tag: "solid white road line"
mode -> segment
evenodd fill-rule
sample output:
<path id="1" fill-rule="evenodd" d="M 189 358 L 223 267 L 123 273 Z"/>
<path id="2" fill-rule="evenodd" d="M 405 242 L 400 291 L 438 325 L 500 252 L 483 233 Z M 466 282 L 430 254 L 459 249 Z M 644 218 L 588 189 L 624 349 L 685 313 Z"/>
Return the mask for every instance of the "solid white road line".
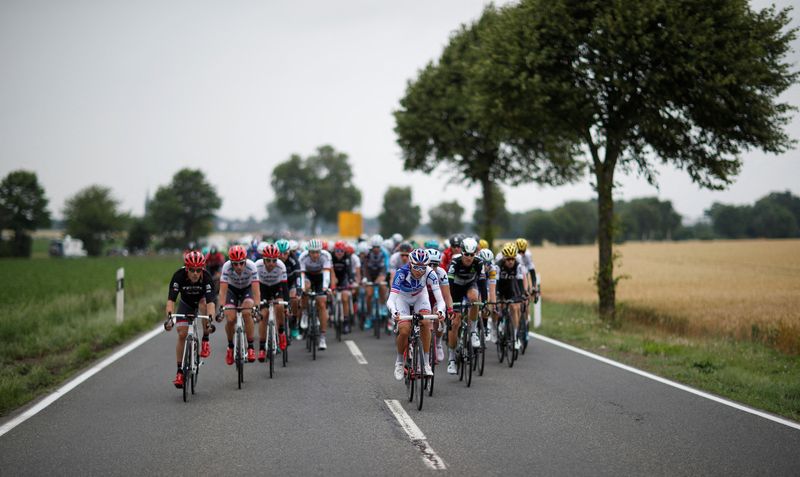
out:
<path id="1" fill-rule="evenodd" d="M 398 400 L 385 400 L 386 404 L 410 439 L 413 445 L 415 445 L 422 453 L 423 462 L 430 468 L 434 470 L 443 470 L 447 468 L 444 462 L 433 450 L 429 445 L 426 437 L 406 412 Z"/>
<path id="2" fill-rule="evenodd" d="M 772 415 L 765 412 L 736 403 L 679 383 L 672 381 L 609 359 L 586 351 L 548 337 L 531 332 L 529 332 L 529 336 L 569 350 L 599 361 L 676 388 L 696 395 L 731 407 L 775 422 L 795 429 L 800 430 L 800 423 L 795 422 Z"/>
<path id="3" fill-rule="evenodd" d="M 164 330 L 163 326 L 159 326 L 113 354 L 69 382 L 20 415 L 0 427 L 0 436 L 2 436 L 20 424 L 38 413 L 101 370 L 152 338 Z"/>
<path id="4" fill-rule="evenodd" d="M 345 340 L 345 343 L 359 364 L 368 364 L 364 356 L 361 352 L 357 345 L 351 340 Z"/>

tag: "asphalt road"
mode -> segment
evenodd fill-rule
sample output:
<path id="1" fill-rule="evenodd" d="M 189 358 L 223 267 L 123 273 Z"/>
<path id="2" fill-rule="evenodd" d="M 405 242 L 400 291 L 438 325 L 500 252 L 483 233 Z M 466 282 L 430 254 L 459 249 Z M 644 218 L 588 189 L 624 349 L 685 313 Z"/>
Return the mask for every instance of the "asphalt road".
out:
<path id="1" fill-rule="evenodd" d="M 426 397 L 422 412 L 404 399 L 405 385 L 392 379 L 394 352 L 391 342 L 358 332 L 351 336 L 369 363 L 359 364 L 346 346 L 331 339 L 328 348 L 313 362 L 300 341 L 291 347 L 288 368 L 276 368 L 276 378 L 269 379 L 265 363 L 246 364 L 244 389 L 237 390 L 234 368 L 224 365 L 224 339 L 221 332 L 212 336 L 213 354 L 201 371 L 197 393 L 183 404 L 180 391 L 173 387 L 175 334 L 162 333 L 123 357 L 0 438 L 0 473 L 9 476 L 38 475 L 221 475 L 412 475 L 425 474 L 486 475 L 796 475 L 800 472 L 800 431 L 659 383 L 535 339 L 526 354 L 510 369 L 498 363 L 493 352 L 488 355 L 485 376 L 474 377 L 471 389 L 438 368 L 434 397 Z M 384 400 L 399 400 L 447 468 L 435 471 L 427 466 L 418 445 L 413 444 Z"/>

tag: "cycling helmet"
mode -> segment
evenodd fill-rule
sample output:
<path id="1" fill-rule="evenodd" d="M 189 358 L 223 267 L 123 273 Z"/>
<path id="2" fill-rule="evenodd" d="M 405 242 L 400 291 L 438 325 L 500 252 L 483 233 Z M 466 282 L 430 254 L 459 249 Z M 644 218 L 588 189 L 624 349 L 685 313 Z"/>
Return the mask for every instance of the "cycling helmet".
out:
<path id="1" fill-rule="evenodd" d="M 517 248 L 520 253 L 524 253 L 526 251 L 528 244 L 527 240 L 523 238 L 517 238 L 515 242 Z"/>
<path id="2" fill-rule="evenodd" d="M 438 249 L 432 248 L 427 250 L 429 256 L 430 262 L 431 263 L 441 263 L 442 257 L 441 258 L 441 253 Z"/>
<path id="3" fill-rule="evenodd" d="M 478 241 L 479 247 L 481 250 L 490 248 L 488 243 L 485 239 L 481 239 Z"/>
<path id="4" fill-rule="evenodd" d="M 322 249 L 322 244 L 320 240 L 318 239 L 312 239 L 308 242 L 307 249 L 309 251 L 321 251 Z"/>
<path id="5" fill-rule="evenodd" d="M 257 244 L 256 251 L 257 251 L 259 255 L 263 255 L 263 252 L 266 247 L 267 247 L 268 243 L 269 242 L 263 241 Z"/>
<path id="6" fill-rule="evenodd" d="M 273 244 L 269 244 L 263 249 L 262 254 L 265 258 L 278 258 L 280 253 L 280 252 L 277 246 Z"/>
<path id="7" fill-rule="evenodd" d="M 462 243 L 462 252 L 472 254 L 476 253 L 478 245 L 476 241 L 473 238 L 469 237 L 464 239 Z"/>
<path id="8" fill-rule="evenodd" d="M 453 235 L 450 239 L 450 246 L 453 247 L 461 247 L 462 245 L 463 236 L 460 234 L 455 234 L 457 235 Z"/>
<path id="9" fill-rule="evenodd" d="M 243 261 L 247 258 L 247 253 L 244 247 L 240 245 L 234 245 L 228 250 L 228 254 L 230 261 L 235 262 Z"/>
<path id="10" fill-rule="evenodd" d="M 365 254 L 369 252 L 370 250 L 370 246 L 367 242 L 363 241 L 358 244 L 358 248 L 357 249 L 359 254 Z"/>
<path id="11" fill-rule="evenodd" d="M 503 247 L 501 252 L 504 257 L 516 257 L 517 253 L 517 248 L 515 243 L 513 242 L 507 242 Z"/>
<path id="12" fill-rule="evenodd" d="M 402 253 L 410 253 L 413 249 L 411 244 L 407 242 L 403 242 L 398 246 L 398 251 Z"/>
<path id="13" fill-rule="evenodd" d="M 348 255 L 351 255 L 355 253 L 355 248 L 352 246 L 354 245 L 346 244 L 345 250 Z"/>
<path id="14" fill-rule="evenodd" d="M 209 249 L 209 254 L 213 254 L 212 255 L 217 253 L 217 249 L 216 246 L 211 246 Z"/>
<path id="15" fill-rule="evenodd" d="M 279 253 L 286 253 L 290 250 L 290 245 L 288 241 L 284 239 L 279 239 L 275 244 L 278 249 Z"/>
<path id="16" fill-rule="evenodd" d="M 299 243 L 295 240 L 289 240 L 289 250 L 294 251 L 298 249 L 299 247 Z"/>
<path id="17" fill-rule="evenodd" d="M 334 250 L 342 250 L 346 251 L 348 246 L 347 245 L 344 241 L 338 240 L 340 241 L 335 242 L 334 246 Z"/>
<path id="18" fill-rule="evenodd" d="M 394 248 L 394 242 L 390 239 L 385 239 L 382 244 L 382 245 L 387 251 L 392 252 Z"/>
<path id="19" fill-rule="evenodd" d="M 494 255 L 492 251 L 488 248 L 483 248 L 479 251 L 478 255 L 483 261 L 487 263 L 491 263 L 494 259 Z"/>
<path id="20" fill-rule="evenodd" d="M 403 241 L 403 236 L 399 233 L 395 233 L 391 237 L 395 244 L 399 243 Z"/>
<path id="21" fill-rule="evenodd" d="M 330 250 L 329 247 L 328 241 L 326 240 L 322 240 L 321 243 L 322 249 L 325 250 Z"/>
<path id="22" fill-rule="evenodd" d="M 424 247 L 427 249 L 438 249 L 439 245 L 438 241 L 434 240 L 428 240 L 424 242 Z"/>
<path id="23" fill-rule="evenodd" d="M 197 251 L 189 251 L 184 256 L 184 263 L 186 267 L 191 268 L 202 268 L 205 264 L 206 260 L 204 255 Z"/>
<path id="24" fill-rule="evenodd" d="M 430 264 L 430 258 L 426 250 L 420 248 L 412 251 L 409 256 L 409 261 L 411 265 L 418 266 L 424 266 Z"/>

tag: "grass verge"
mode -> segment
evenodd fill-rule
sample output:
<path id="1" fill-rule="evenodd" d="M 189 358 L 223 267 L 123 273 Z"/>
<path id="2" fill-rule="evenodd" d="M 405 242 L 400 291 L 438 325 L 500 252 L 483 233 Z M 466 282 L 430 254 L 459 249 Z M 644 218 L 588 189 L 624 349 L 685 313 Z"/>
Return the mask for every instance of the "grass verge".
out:
<path id="1" fill-rule="evenodd" d="M 613 327 L 601 322 L 594 307 L 590 305 L 544 302 L 542 311 L 543 325 L 535 332 L 675 381 L 757 408 L 800 421 L 800 361 L 797 357 L 781 353 L 761 343 L 711 337 L 686 337 L 658 326 L 650 326 L 641 320 L 641 310 L 629 310 L 637 314 L 636 319 L 626 319 L 624 310 L 620 320 Z"/>

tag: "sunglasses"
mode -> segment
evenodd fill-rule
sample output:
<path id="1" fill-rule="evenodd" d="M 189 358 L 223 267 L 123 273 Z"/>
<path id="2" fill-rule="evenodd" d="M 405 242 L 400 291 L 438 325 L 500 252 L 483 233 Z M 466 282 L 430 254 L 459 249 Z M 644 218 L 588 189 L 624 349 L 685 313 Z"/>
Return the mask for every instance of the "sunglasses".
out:
<path id="1" fill-rule="evenodd" d="M 334 252 L 337 253 L 343 253 L 346 251 L 342 249 L 335 249 Z"/>
<path id="2" fill-rule="evenodd" d="M 412 265 L 411 268 L 416 271 L 422 271 L 426 270 L 427 267 L 423 265 L 419 266 L 415 265 Z"/>
<path id="3" fill-rule="evenodd" d="M 238 265 L 244 265 L 245 263 L 245 261 L 235 261 L 231 263 L 235 266 Z"/>
<path id="4" fill-rule="evenodd" d="M 191 273 L 198 273 L 202 272 L 203 269 L 201 268 L 187 268 L 187 271 Z"/>
<path id="5" fill-rule="evenodd" d="M 463 253 L 462 255 L 466 257 L 473 257 L 476 255 L 473 253 Z"/>
<path id="6" fill-rule="evenodd" d="M 265 258 L 263 259 L 265 263 L 272 263 L 277 261 L 277 259 L 273 258 Z"/>
<path id="7" fill-rule="evenodd" d="M 516 258 L 514 257 L 505 257 L 505 261 L 509 262 L 516 261 Z"/>
<path id="8" fill-rule="evenodd" d="M 407 253 L 401 253 L 400 256 L 403 257 L 407 257 L 410 255 Z"/>

